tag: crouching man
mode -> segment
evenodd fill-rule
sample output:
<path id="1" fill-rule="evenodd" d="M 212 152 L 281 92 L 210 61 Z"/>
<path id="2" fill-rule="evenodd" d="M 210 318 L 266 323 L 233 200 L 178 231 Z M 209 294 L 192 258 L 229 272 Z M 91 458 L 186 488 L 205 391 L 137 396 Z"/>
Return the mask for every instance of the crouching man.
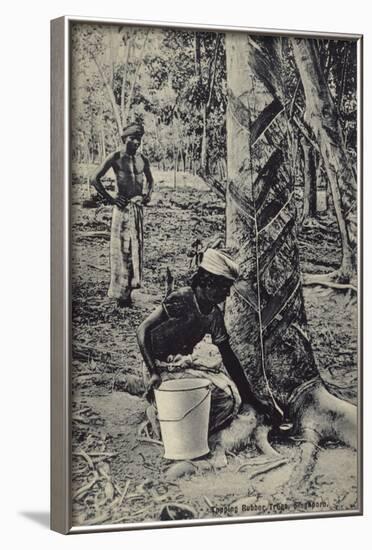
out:
<path id="1" fill-rule="evenodd" d="M 200 265 L 191 282 L 191 286 L 178 289 L 167 296 L 159 307 L 142 322 L 137 331 L 138 342 L 145 362 L 144 374 L 147 399 L 154 403 L 154 390 L 165 380 L 177 378 L 191 378 L 200 377 L 209 379 L 212 389 L 209 434 L 216 432 L 229 424 L 237 414 L 242 402 L 251 404 L 257 411 L 266 414 L 267 410 L 254 396 L 240 364 L 230 345 L 222 313 L 218 305 L 223 303 L 229 294 L 231 287 L 238 276 L 238 267 L 230 257 L 220 251 L 208 248 L 204 254 Z M 202 351 L 203 347 L 197 346 L 208 333 L 211 337 L 212 342 L 219 350 L 220 356 L 214 359 Z"/>

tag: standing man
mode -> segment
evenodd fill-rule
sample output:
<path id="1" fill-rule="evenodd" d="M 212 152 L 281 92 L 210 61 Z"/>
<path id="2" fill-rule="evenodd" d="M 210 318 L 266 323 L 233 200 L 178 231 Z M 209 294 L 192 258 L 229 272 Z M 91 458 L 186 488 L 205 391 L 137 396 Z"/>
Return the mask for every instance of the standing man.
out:
<path id="1" fill-rule="evenodd" d="M 124 145 L 123 149 L 113 153 L 106 159 L 92 179 L 92 183 L 98 192 L 108 203 L 113 205 L 110 247 L 111 280 L 108 292 L 108 297 L 116 299 L 119 307 L 129 307 L 131 303 L 131 290 L 141 287 L 143 274 L 143 206 L 149 203 L 153 189 L 153 180 L 148 159 L 138 151 L 144 131 L 142 124 L 133 123 L 123 129 L 122 140 Z M 114 197 L 107 192 L 102 183 L 101 179 L 111 167 L 115 172 L 117 187 L 117 195 Z M 144 188 L 144 175 L 148 184 Z"/>

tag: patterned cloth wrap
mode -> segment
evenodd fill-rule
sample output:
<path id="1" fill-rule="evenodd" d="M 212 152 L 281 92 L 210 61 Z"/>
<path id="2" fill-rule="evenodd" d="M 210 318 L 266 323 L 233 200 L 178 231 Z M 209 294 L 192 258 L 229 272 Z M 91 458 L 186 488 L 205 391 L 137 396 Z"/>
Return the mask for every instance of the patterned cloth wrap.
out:
<path id="1" fill-rule="evenodd" d="M 190 378 L 202 378 L 211 381 L 211 405 L 209 425 L 209 434 L 216 432 L 229 424 L 237 415 L 242 402 L 237 388 L 235 384 L 227 374 L 223 365 L 218 349 L 215 345 L 208 343 L 208 336 L 196 346 L 192 354 L 169 356 L 166 361 L 155 360 L 155 363 L 161 377 L 162 381 L 173 379 Z M 144 375 L 145 383 L 149 379 L 149 375 L 144 365 Z"/>
<path id="2" fill-rule="evenodd" d="M 108 292 L 109 298 L 122 299 L 128 299 L 131 289 L 141 287 L 143 274 L 143 209 L 141 196 L 136 196 L 130 200 L 124 209 L 120 209 L 116 206 L 113 207 L 111 230 L 110 253 L 111 277 L 110 286 Z"/>

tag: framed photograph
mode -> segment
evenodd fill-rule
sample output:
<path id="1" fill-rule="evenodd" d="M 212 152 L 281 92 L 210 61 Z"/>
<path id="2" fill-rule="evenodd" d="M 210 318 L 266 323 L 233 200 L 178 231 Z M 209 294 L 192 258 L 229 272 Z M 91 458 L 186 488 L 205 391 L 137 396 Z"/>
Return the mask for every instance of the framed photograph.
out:
<path id="1" fill-rule="evenodd" d="M 73 533 L 362 514 L 362 328 L 361 324 L 362 62 L 362 35 L 205 26 L 68 17 L 52 20 L 52 275 L 51 528 L 62 533 Z"/>

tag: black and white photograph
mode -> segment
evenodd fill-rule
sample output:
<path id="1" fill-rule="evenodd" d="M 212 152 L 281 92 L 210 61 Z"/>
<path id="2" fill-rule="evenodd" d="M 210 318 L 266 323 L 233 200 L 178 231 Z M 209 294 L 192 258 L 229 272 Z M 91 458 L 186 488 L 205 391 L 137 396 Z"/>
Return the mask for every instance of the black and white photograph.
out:
<path id="1" fill-rule="evenodd" d="M 75 20 L 69 24 L 70 71 L 69 154 L 70 239 L 71 423 L 70 447 L 71 525 L 73 530 L 145 527 L 339 515 L 361 514 L 361 408 L 360 139 L 360 36 L 282 32 Z"/>

